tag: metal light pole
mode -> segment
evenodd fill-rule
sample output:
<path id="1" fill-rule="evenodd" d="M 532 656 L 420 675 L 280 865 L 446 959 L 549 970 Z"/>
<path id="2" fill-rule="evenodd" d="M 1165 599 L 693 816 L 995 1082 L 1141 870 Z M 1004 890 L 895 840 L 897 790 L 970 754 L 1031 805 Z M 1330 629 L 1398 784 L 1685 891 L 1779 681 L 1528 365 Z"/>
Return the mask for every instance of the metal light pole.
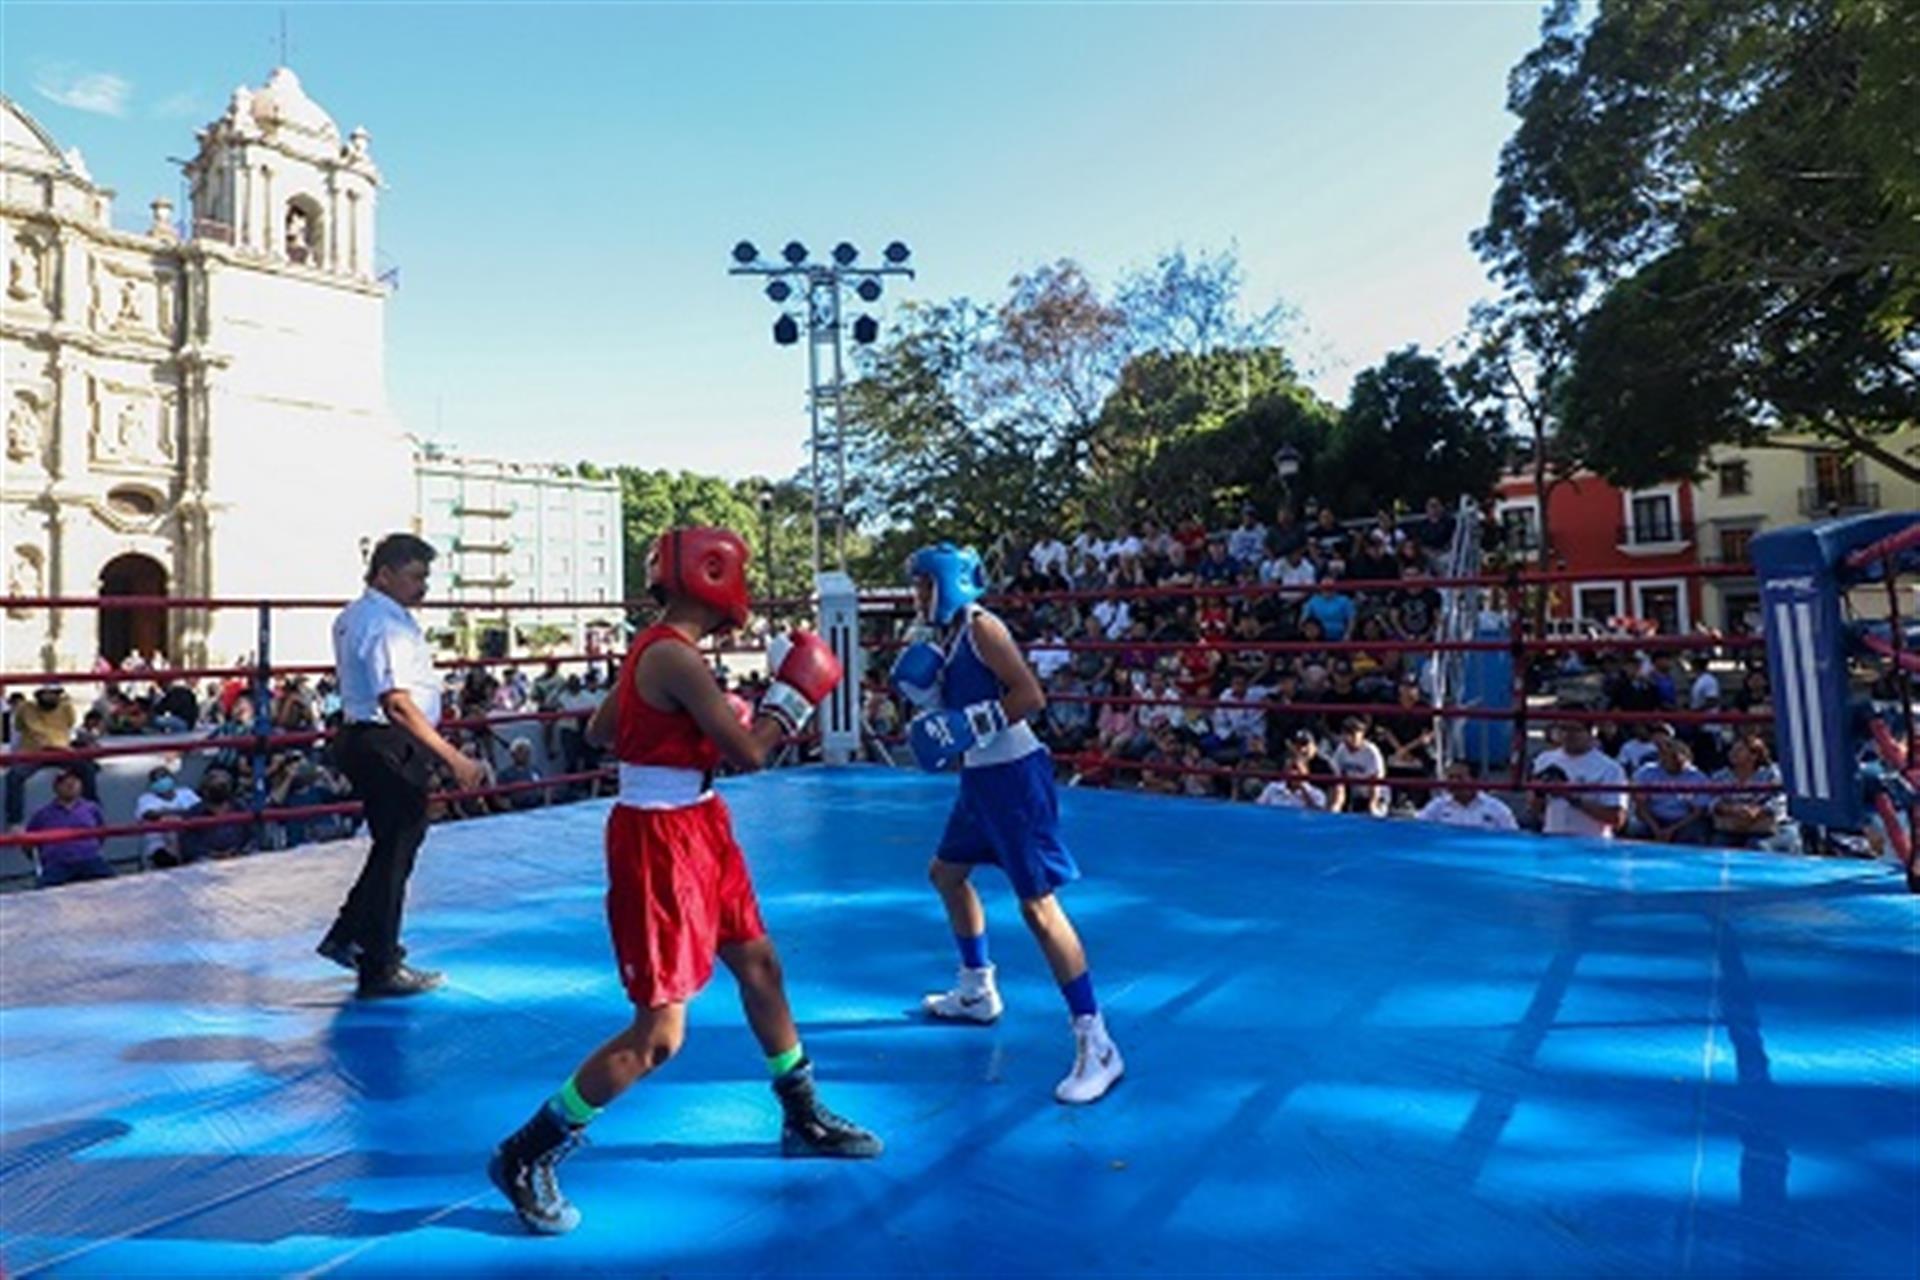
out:
<path id="1" fill-rule="evenodd" d="M 774 552 L 774 496 L 771 489 L 763 488 L 759 494 L 758 501 L 763 519 L 767 590 L 768 599 L 778 599 L 777 568 Z"/>
<path id="2" fill-rule="evenodd" d="M 866 304 L 879 301 L 883 276 L 913 277 L 908 246 L 897 240 L 886 245 L 882 265 L 860 266 L 858 249 L 844 240 L 835 246 L 829 262 L 813 263 L 804 244 L 791 240 L 782 249 L 779 262 L 764 261 L 754 244 L 743 240 L 734 246 L 729 274 L 767 277 L 766 295 L 781 311 L 772 328 L 776 344 L 793 345 L 801 339 L 800 323 L 788 306 L 805 305 L 809 382 L 809 483 L 812 493 L 812 568 L 816 582 L 823 567 L 824 524 L 832 522 L 835 567 L 845 569 L 846 460 L 842 409 L 844 388 L 843 325 L 843 290 L 849 288 Z M 854 341 L 866 346 L 878 337 L 878 321 L 864 312 L 850 323 Z M 832 453 L 824 475 L 822 449 Z M 828 499 L 824 480 L 830 482 L 832 493 Z M 831 348 L 824 363 L 822 347 Z"/>

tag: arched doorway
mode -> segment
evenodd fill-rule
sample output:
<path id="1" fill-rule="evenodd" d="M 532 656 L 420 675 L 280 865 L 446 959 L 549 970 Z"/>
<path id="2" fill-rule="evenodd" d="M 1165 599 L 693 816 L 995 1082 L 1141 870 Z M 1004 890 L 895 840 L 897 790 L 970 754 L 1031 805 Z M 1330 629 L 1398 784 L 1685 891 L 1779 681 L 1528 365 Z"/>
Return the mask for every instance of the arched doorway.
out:
<path id="1" fill-rule="evenodd" d="M 166 609 L 152 605 L 129 607 L 102 606 L 98 622 L 101 655 L 116 666 L 130 654 L 137 653 L 149 659 L 168 652 L 168 622 Z M 168 589 L 166 569 L 153 558 L 137 553 L 126 553 L 108 562 L 101 572 L 99 593 L 101 597 L 165 597 Z"/>

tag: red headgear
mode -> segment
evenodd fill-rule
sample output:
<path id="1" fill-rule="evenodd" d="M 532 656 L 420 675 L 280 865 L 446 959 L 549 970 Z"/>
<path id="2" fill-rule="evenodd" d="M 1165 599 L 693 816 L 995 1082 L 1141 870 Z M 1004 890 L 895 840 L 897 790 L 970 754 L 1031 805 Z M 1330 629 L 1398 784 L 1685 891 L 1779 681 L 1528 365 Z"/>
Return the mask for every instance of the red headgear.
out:
<path id="1" fill-rule="evenodd" d="M 672 597 L 686 596 L 721 611 L 731 627 L 744 626 L 750 610 L 745 570 L 750 552 L 741 537 L 730 530 L 706 527 L 666 530 L 656 542 L 648 561 L 648 591 L 656 601 L 664 605 Z"/>

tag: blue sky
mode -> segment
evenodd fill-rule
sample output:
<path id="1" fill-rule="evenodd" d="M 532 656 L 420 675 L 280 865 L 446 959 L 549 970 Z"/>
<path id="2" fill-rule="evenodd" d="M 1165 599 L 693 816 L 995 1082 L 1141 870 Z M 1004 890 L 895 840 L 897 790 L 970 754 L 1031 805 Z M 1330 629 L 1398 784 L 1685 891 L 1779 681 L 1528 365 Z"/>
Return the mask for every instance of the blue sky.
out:
<path id="1" fill-rule="evenodd" d="M 138 228 L 153 195 L 180 196 L 173 165 L 240 82 L 258 85 L 277 61 L 283 12 L 295 71 L 344 130 L 364 123 L 388 183 L 379 215 L 382 258 L 402 272 L 389 312 L 389 393 L 407 428 L 481 454 L 784 475 L 802 461 L 805 355 L 770 342 L 773 309 L 749 281 L 725 276 L 728 247 L 742 235 L 768 247 L 795 236 L 821 250 L 842 237 L 872 251 L 896 236 L 913 245 L 919 275 L 890 296 L 995 298 L 1018 269 L 1071 255 L 1103 282 L 1171 247 L 1239 250 L 1254 304 L 1286 298 L 1302 315 L 1296 342 L 1322 393 L 1343 400 L 1354 373 L 1405 343 L 1442 344 L 1490 288 L 1466 241 L 1485 214 L 1499 148 L 1512 124 L 1503 107 L 1506 72 L 1535 43 L 1537 3 L 1115 4 L 36 4 L 10 0 L 0 8 L 0 84 L 117 193 L 116 223 Z"/>

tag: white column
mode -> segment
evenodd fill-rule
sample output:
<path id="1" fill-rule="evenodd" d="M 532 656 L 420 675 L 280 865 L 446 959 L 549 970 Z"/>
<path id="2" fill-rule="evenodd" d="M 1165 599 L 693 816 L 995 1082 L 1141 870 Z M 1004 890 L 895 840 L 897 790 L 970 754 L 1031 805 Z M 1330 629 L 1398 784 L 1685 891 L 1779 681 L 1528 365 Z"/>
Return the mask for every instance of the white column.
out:
<path id="1" fill-rule="evenodd" d="M 339 271 L 341 263 L 340 241 L 342 232 L 341 221 L 341 202 L 337 175 L 331 175 L 328 182 L 329 194 L 329 206 L 325 231 L 325 268 L 331 271 Z"/>
<path id="2" fill-rule="evenodd" d="M 823 756 L 828 764 L 846 764 L 861 758 L 861 728 L 862 652 L 859 642 L 857 589 L 851 577 L 838 571 L 819 574 L 818 582 L 820 634 L 827 640 L 842 663 L 845 677 L 819 708 Z"/>

